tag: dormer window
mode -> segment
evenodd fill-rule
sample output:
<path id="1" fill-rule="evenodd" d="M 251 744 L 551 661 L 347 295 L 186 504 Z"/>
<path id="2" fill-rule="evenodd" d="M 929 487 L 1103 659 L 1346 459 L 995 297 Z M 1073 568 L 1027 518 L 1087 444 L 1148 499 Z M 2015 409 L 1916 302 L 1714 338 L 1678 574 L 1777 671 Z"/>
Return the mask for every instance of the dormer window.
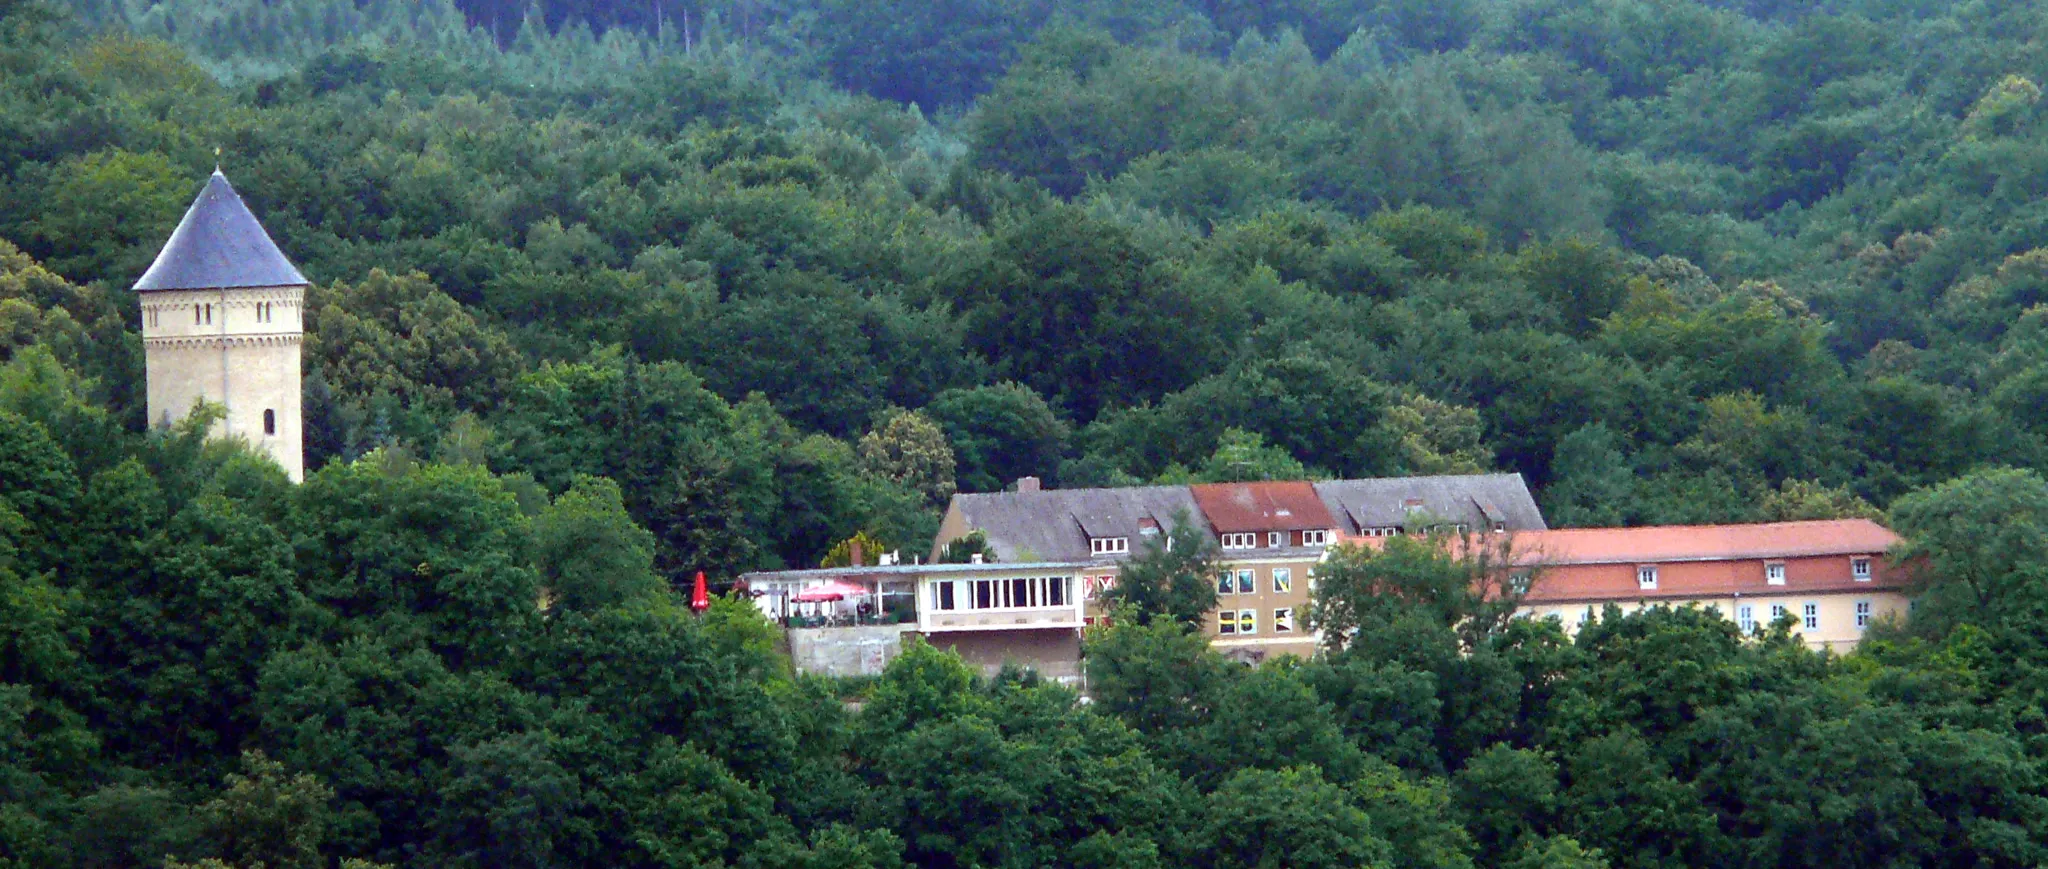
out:
<path id="1" fill-rule="evenodd" d="M 1871 562 L 1870 558 L 1854 558 L 1852 562 L 1852 576 L 1857 581 L 1868 581 L 1872 578 Z"/>
<path id="2" fill-rule="evenodd" d="M 1220 544 L 1222 549 L 1249 549 L 1256 548 L 1258 544 L 1258 535 L 1254 533 L 1229 533 L 1220 535 Z"/>
<path id="3" fill-rule="evenodd" d="M 1328 546 L 1330 532 L 1326 529 L 1312 529 L 1301 531 L 1301 542 L 1303 546 Z"/>
<path id="4" fill-rule="evenodd" d="M 1786 581 L 1786 569 L 1784 563 L 1771 563 L 1766 565 L 1766 577 L 1768 585 L 1784 585 Z"/>
<path id="5" fill-rule="evenodd" d="M 1283 531 L 1268 532 L 1268 540 L 1267 544 L 1269 548 L 1280 548 L 1286 546 L 1288 538 L 1288 533 Z"/>
<path id="6" fill-rule="evenodd" d="M 1658 586 L 1658 568 L 1653 565 L 1642 565 L 1638 569 L 1639 590 L 1655 590 Z"/>
<path id="7" fill-rule="evenodd" d="M 1127 553 L 1129 549 L 1129 542 L 1127 537 L 1097 537 L 1090 540 L 1092 554 L 1098 555 Z"/>

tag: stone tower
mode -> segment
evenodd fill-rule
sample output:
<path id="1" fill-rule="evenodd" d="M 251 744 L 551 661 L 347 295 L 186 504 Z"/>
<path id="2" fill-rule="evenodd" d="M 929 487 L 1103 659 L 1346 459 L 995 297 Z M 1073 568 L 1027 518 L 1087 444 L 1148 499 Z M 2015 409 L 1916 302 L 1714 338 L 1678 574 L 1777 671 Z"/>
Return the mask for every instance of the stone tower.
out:
<path id="1" fill-rule="evenodd" d="M 152 425 L 167 425 L 191 412 L 200 399 L 224 406 L 227 415 L 212 427 L 215 437 L 240 437 L 273 457 L 294 482 L 302 479 L 301 379 L 302 307 L 307 280 L 286 258 L 218 169 L 193 203 L 149 269 L 134 287 L 140 299 L 146 359 L 148 415 Z"/>

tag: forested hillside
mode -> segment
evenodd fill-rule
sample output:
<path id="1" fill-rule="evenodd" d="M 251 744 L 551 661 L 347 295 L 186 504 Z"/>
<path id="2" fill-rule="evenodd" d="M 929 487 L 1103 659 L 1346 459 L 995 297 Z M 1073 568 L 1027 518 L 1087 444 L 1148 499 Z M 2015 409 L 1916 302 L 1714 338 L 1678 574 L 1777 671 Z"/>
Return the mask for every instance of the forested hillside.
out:
<path id="1" fill-rule="evenodd" d="M 2048 9 L 2035 2 L 1597 0 L 1063 2 L 170 0 L 0 1 L 0 866 L 128 866 L 217 857 L 243 869 L 366 859 L 404 866 L 1339 866 L 2032 865 L 2046 858 L 2040 628 L 2048 596 L 2048 412 Z M 1577 637 L 1526 622 L 1474 637 L 1422 590 L 1323 661 L 1240 672 L 1168 628 L 1121 627 L 1089 641 L 1098 706 L 1024 679 L 983 686 L 936 652 L 906 656 L 850 715 L 829 687 L 782 673 L 768 628 L 736 604 L 693 619 L 669 589 L 690 573 L 811 565 L 852 534 L 923 552 L 947 496 L 1037 475 L 1058 484 L 1520 471 L 1556 526 L 1889 515 L 1929 556 L 1931 588 L 1915 621 L 1850 659 L 1815 657 L 1781 634 L 1750 642 L 1703 613 L 1617 614 Z M 240 451 L 145 426 L 134 283 L 216 164 L 308 277 L 305 485 Z"/>

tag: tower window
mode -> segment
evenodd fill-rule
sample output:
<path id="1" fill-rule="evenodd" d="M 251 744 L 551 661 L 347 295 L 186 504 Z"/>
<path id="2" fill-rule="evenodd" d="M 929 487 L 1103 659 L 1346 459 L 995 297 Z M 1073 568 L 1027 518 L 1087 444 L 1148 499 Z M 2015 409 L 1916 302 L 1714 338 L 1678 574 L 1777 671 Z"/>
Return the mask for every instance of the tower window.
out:
<path id="1" fill-rule="evenodd" d="M 202 306 L 198 304 L 194 304 L 194 321 L 195 325 L 203 324 L 202 315 Z"/>
<path id="2" fill-rule="evenodd" d="M 276 422 L 275 411 L 271 409 L 266 409 L 263 414 L 263 422 L 264 432 L 266 436 L 274 436 L 276 433 Z"/>
<path id="3" fill-rule="evenodd" d="M 211 303 L 204 305 L 204 322 L 207 324 L 211 324 L 212 320 L 212 306 Z"/>

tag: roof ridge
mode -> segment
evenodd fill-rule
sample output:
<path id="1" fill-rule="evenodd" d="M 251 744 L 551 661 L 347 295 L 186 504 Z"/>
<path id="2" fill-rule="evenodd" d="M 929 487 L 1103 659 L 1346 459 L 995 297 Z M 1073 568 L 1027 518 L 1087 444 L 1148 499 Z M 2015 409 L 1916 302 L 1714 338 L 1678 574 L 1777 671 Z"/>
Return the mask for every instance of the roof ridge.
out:
<path id="1" fill-rule="evenodd" d="M 307 285 L 308 281 L 282 252 L 218 167 L 209 177 L 145 273 L 132 288 L 139 292 L 174 290 L 245 288 Z"/>

